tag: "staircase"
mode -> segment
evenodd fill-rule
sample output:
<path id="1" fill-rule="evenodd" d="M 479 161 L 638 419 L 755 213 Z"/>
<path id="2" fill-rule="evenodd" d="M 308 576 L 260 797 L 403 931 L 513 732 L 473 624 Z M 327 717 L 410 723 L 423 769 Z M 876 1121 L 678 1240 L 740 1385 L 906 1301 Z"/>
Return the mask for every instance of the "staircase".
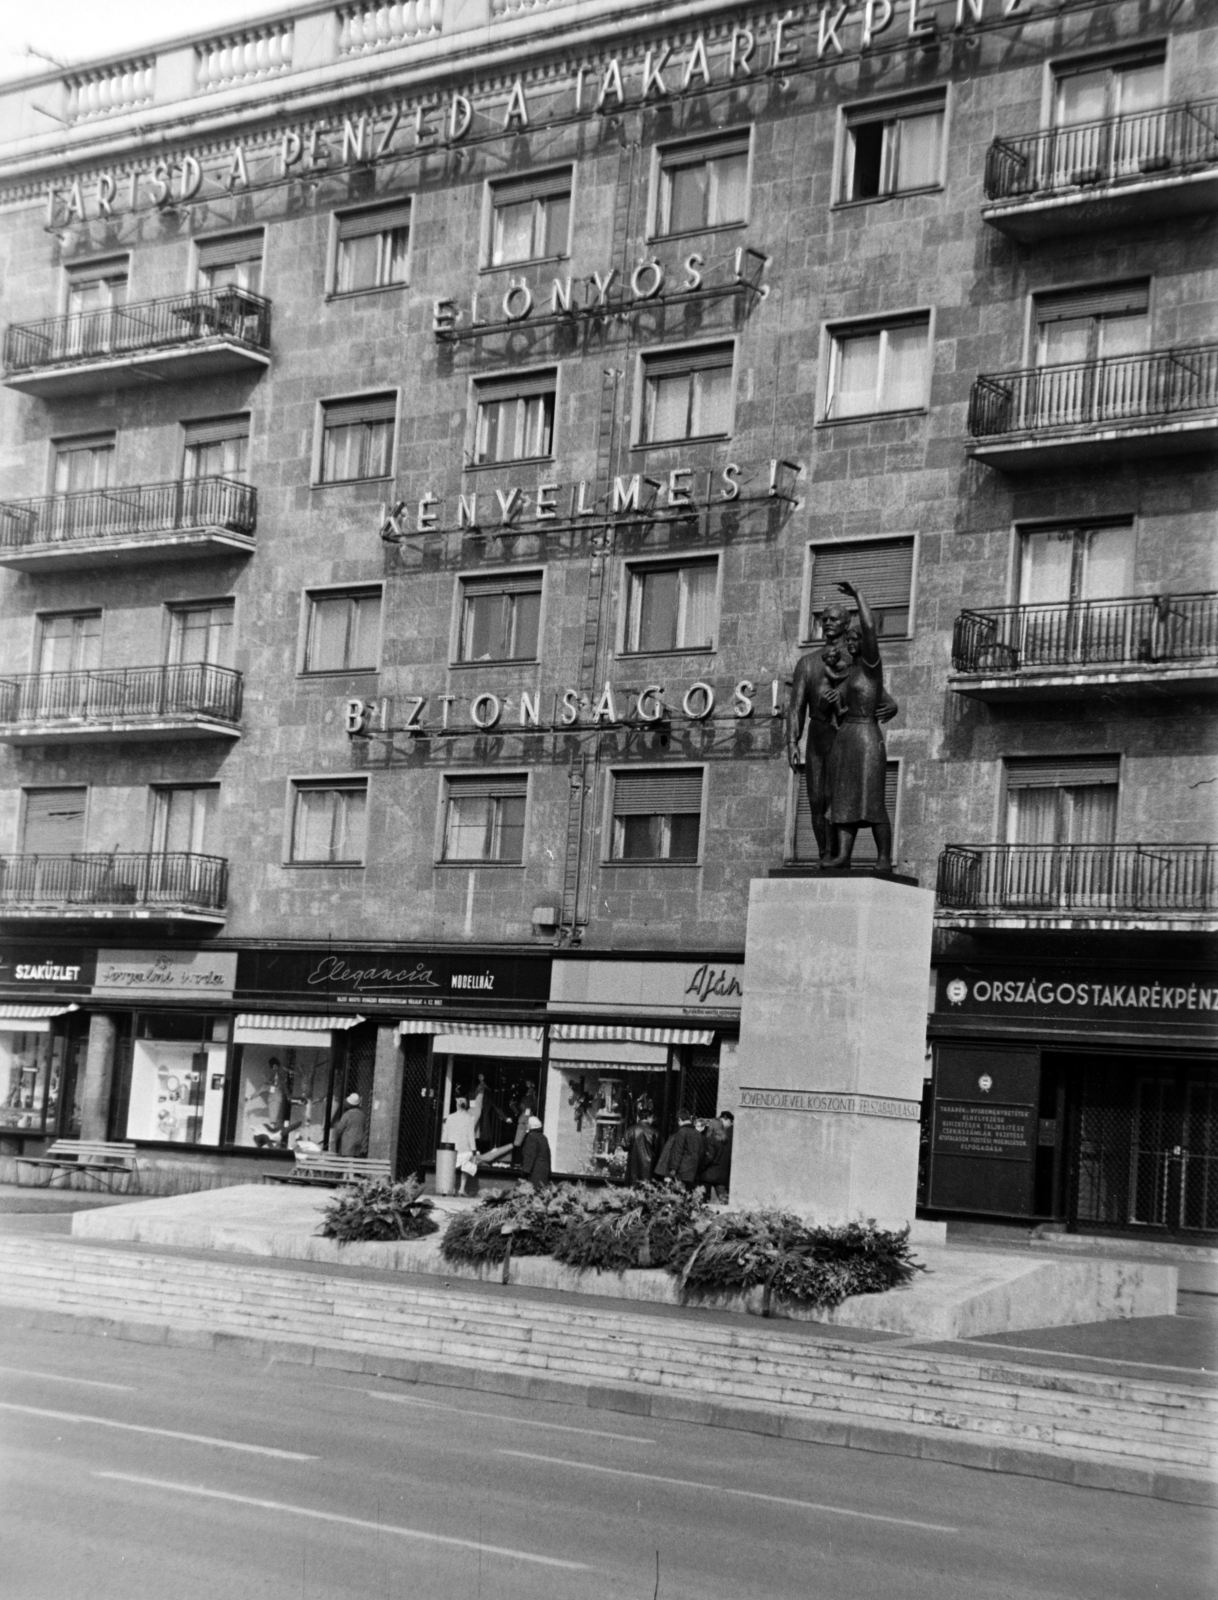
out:
<path id="1" fill-rule="evenodd" d="M 452 1287 L 293 1266 L 37 1237 L 0 1238 L 0 1304 L 37 1314 L 44 1326 L 62 1326 L 64 1317 L 92 1319 L 90 1328 L 146 1341 L 162 1330 L 166 1342 L 310 1363 L 321 1350 L 326 1365 L 411 1381 L 474 1388 L 945 1461 L 1196 1503 L 1217 1504 L 1218 1390 L 1180 1383 L 1026 1366 L 991 1358 L 841 1341 L 690 1312 L 651 1313 L 574 1305 L 492 1288 Z"/>

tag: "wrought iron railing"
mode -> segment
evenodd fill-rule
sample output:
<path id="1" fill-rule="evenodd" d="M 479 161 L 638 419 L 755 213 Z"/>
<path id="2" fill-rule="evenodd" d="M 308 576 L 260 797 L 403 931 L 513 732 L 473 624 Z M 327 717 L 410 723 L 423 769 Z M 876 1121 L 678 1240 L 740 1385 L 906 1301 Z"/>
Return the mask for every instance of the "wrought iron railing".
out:
<path id="1" fill-rule="evenodd" d="M 1029 669 L 1170 664 L 1218 658 L 1218 592 L 1179 595 L 1161 595 L 965 610 L 955 619 L 951 662 L 957 672 L 999 674 Z"/>
<path id="2" fill-rule="evenodd" d="M 65 543 L 212 527 L 239 534 L 253 534 L 256 521 L 256 490 L 250 485 L 223 477 L 212 476 L 166 483 L 103 488 L 11 502 L 0 502 L 0 553 L 46 543 Z"/>
<path id="3" fill-rule="evenodd" d="M 181 905 L 204 910 L 223 910 L 227 895 L 227 860 L 221 857 L 181 852 L 116 853 L 24 854 L 0 856 L 0 906 L 69 906 L 73 905 L 136 906 Z"/>
<path id="4" fill-rule="evenodd" d="M 1123 116 L 996 139 L 987 152 L 984 190 L 989 200 L 1004 200 L 1183 173 L 1218 164 L 1218 99 L 1173 105 Z"/>
<path id="5" fill-rule="evenodd" d="M 973 438 L 988 438 L 1011 434 L 1164 421 L 1218 408 L 1218 344 L 1207 344 L 980 376 L 975 380 L 970 399 L 968 426 Z"/>
<path id="6" fill-rule="evenodd" d="M 161 348 L 217 340 L 235 341 L 261 351 L 269 349 L 271 306 L 268 299 L 232 285 L 214 289 L 203 289 L 149 301 L 72 314 L 9 327 L 5 333 L 4 366 L 8 376 L 48 366 L 87 362 L 136 354 Z"/>
<path id="7" fill-rule="evenodd" d="M 970 845 L 949 844 L 939 856 L 936 897 L 940 909 L 979 913 L 1098 912 L 1120 916 L 1143 912 L 1193 912 L 1218 910 L 1218 844 L 1164 844 L 1026 845 L 1014 844 Z"/>
<path id="8" fill-rule="evenodd" d="M 0 725 L 65 721 L 104 722 L 199 716 L 235 724 L 241 714 L 242 674 L 236 670 L 206 663 L 184 663 L 158 666 L 50 672 L 0 679 Z"/>

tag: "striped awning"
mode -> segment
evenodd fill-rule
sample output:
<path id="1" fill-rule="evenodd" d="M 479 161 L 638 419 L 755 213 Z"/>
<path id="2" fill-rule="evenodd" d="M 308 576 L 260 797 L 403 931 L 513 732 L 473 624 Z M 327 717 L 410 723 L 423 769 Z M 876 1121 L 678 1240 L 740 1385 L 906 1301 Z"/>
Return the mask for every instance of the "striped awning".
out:
<path id="1" fill-rule="evenodd" d="M 714 1030 L 699 1030 L 598 1023 L 594 1024 L 555 1024 L 550 1027 L 552 1040 L 577 1041 L 624 1041 L 653 1044 L 710 1045 L 714 1039 Z"/>
<path id="2" fill-rule="evenodd" d="M 51 1006 L 28 1004 L 0 1004 L 0 1020 L 9 1021 L 31 1021 L 51 1019 L 80 1009 L 75 1003 L 59 1006 Z"/>
<path id="3" fill-rule="evenodd" d="M 542 1027 L 536 1026 L 452 1021 L 434 1017 L 402 1020 L 398 1029 L 399 1035 L 438 1034 L 479 1038 L 515 1039 L 538 1043 L 542 1036 Z"/>
<path id="4" fill-rule="evenodd" d="M 363 1022 L 365 1018 L 359 1015 L 327 1016 L 287 1014 L 237 1014 L 236 1027 L 242 1030 L 266 1032 L 309 1032 L 324 1033 L 349 1029 Z"/>

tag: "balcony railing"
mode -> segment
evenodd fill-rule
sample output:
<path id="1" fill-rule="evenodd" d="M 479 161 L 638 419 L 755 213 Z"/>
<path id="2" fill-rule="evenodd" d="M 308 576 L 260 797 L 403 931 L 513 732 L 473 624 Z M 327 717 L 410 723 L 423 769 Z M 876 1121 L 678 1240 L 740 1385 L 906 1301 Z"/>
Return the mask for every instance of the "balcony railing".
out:
<path id="1" fill-rule="evenodd" d="M 1183 174 L 1218 163 L 1218 99 L 1169 106 L 1140 113 L 994 140 L 986 155 L 985 196 L 994 201 L 1046 195 L 1060 191 Z"/>
<path id="2" fill-rule="evenodd" d="M 35 323 L 10 325 L 5 334 L 4 361 L 6 375 L 26 373 L 50 366 L 119 359 L 165 348 L 216 341 L 232 341 L 263 352 L 269 349 L 271 305 L 266 298 L 231 285 L 217 289 L 205 289 L 145 302 L 46 319 Z"/>
<path id="3" fill-rule="evenodd" d="M 0 555 L 38 545 L 122 538 L 211 527 L 242 535 L 253 534 L 256 520 L 256 492 L 253 486 L 222 477 L 205 477 L 193 480 L 89 490 L 0 504 Z"/>
<path id="4" fill-rule="evenodd" d="M 184 907 L 213 912 L 224 910 L 227 893 L 227 859 L 183 852 L 145 853 L 116 853 L 30 854 L 0 856 L 0 909 L 41 907 Z"/>
<path id="5" fill-rule="evenodd" d="M 1203 912 L 1218 910 L 1218 844 L 974 845 L 950 844 L 940 854 L 937 879 L 937 899 L 940 910 L 984 914 L 1098 913 L 1118 916 L 1142 913 Z"/>
<path id="6" fill-rule="evenodd" d="M 155 721 L 203 718 L 235 725 L 241 717 L 242 675 L 236 670 L 205 663 L 183 664 L 42 673 L 0 679 L 0 726 L 62 722 L 112 723 L 126 721 Z"/>
<path id="7" fill-rule="evenodd" d="M 1168 422 L 1218 408 L 1218 344 L 1208 344 L 981 376 L 974 383 L 970 399 L 968 426 L 973 438 L 983 439 L 1018 433 Z"/>
<path id="8" fill-rule="evenodd" d="M 1179 595 L 1159 595 L 963 611 L 955 621 L 951 664 L 957 672 L 999 674 L 1031 669 L 1152 666 L 1218 658 L 1218 592 Z"/>

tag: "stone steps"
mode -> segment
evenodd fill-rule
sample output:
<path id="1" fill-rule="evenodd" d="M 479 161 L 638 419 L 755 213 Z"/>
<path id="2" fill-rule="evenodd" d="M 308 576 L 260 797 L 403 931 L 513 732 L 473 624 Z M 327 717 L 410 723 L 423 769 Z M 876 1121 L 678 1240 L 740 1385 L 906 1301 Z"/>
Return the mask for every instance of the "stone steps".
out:
<path id="1" fill-rule="evenodd" d="M 466 1367 L 480 1380 L 498 1371 L 570 1385 L 618 1386 L 624 1394 L 661 1396 L 908 1430 L 930 1439 L 971 1438 L 1046 1453 L 1045 1460 L 1082 1459 L 1203 1476 L 1213 1473 L 1218 1395 L 1185 1386 L 1005 1364 L 990 1359 L 789 1336 L 757 1321 L 735 1326 L 693 1314 L 678 1318 L 575 1306 L 513 1295 L 381 1281 L 254 1262 L 247 1266 L 177 1254 L 19 1236 L 0 1240 L 0 1300 L 30 1308 L 171 1327 L 179 1337 L 222 1333 L 291 1346 L 346 1350 L 366 1365 L 406 1353 L 455 1372 Z"/>

